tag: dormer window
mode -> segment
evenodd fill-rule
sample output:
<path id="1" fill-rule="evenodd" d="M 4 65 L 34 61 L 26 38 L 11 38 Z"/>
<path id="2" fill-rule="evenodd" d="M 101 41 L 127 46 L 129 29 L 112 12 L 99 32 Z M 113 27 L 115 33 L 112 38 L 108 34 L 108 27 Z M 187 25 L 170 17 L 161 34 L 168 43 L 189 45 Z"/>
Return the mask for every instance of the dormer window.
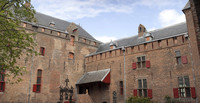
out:
<path id="1" fill-rule="evenodd" d="M 110 43 L 110 49 L 115 49 L 117 46 L 117 44 L 112 41 Z"/>
<path id="2" fill-rule="evenodd" d="M 153 39 L 153 37 L 151 33 L 146 32 L 145 34 L 144 32 L 145 40 L 148 41 L 149 41 Z"/>
<path id="3" fill-rule="evenodd" d="M 48 24 L 52 27 L 56 26 L 55 25 L 55 23 L 53 21 Z"/>

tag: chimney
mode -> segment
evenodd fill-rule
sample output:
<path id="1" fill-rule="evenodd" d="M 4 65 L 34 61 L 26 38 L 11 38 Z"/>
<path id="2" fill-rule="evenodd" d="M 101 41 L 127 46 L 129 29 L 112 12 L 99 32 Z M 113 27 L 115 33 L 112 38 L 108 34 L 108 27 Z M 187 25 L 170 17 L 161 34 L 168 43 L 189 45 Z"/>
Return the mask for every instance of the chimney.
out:
<path id="1" fill-rule="evenodd" d="M 146 29 L 141 23 L 138 28 L 138 37 L 142 37 L 146 31 Z"/>

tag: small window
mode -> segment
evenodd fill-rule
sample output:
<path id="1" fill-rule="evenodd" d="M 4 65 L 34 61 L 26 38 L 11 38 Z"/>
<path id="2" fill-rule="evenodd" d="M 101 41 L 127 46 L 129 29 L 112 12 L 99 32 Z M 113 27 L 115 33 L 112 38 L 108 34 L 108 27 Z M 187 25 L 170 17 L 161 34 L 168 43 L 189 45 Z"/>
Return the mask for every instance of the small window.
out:
<path id="1" fill-rule="evenodd" d="M 5 90 L 5 69 L 4 71 L 1 65 L 0 68 L 0 92 L 4 92 Z"/>
<path id="2" fill-rule="evenodd" d="M 147 44 L 145 42 L 144 47 L 145 51 L 147 48 Z"/>
<path id="3" fill-rule="evenodd" d="M 147 65 L 146 64 L 145 56 L 140 56 L 142 57 L 137 57 L 137 67 L 139 68 L 143 68 Z"/>
<path id="4" fill-rule="evenodd" d="M 123 95 L 123 81 L 120 81 L 120 95 Z"/>
<path id="5" fill-rule="evenodd" d="M 45 32 L 45 28 L 42 28 L 41 31 L 44 32 Z"/>
<path id="6" fill-rule="evenodd" d="M 45 48 L 44 47 L 40 47 L 40 53 L 43 57 L 45 54 Z"/>
<path id="7" fill-rule="evenodd" d="M 69 53 L 68 58 L 70 59 L 74 59 L 74 53 L 70 52 Z"/>
<path id="8" fill-rule="evenodd" d="M 109 52 L 110 56 L 111 58 L 112 56 L 112 51 Z"/>
<path id="9" fill-rule="evenodd" d="M 86 43 L 86 39 L 83 39 L 83 42 Z"/>
<path id="10" fill-rule="evenodd" d="M 72 46 L 74 46 L 75 36 L 71 35 L 70 41 Z"/>
<path id="11" fill-rule="evenodd" d="M 23 23 L 23 27 L 27 27 L 27 23 Z"/>
<path id="12" fill-rule="evenodd" d="M 180 51 L 175 51 L 176 55 L 176 60 L 177 64 L 181 64 L 181 56 Z"/>
<path id="13" fill-rule="evenodd" d="M 142 30 L 142 29 L 143 28 L 139 27 L 141 33 Z"/>
<path id="14" fill-rule="evenodd" d="M 60 36 L 61 34 L 61 32 L 57 32 L 57 35 Z"/>

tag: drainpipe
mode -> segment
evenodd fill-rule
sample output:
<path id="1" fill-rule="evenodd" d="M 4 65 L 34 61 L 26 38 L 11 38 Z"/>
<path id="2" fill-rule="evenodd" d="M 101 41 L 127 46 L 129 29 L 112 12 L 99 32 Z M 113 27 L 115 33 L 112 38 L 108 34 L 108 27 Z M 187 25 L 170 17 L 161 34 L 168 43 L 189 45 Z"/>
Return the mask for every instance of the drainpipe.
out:
<path id="1" fill-rule="evenodd" d="M 122 48 L 121 48 L 123 52 L 124 62 L 124 103 L 126 103 L 126 75 L 125 62 L 125 47 L 123 45 Z"/>
<path id="2" fill-rule="evenodd" d="M 30 75 L 29 86 L 29 90 L 28 99 L 28 103 L 30 103 L 31 91 L 31 87 L 32 75 L 33 63 L 33 58 L 34 60 L 33 53 L 31 57 L 32 61 L 30 62 L 32 62 L 30 70 Z"/>

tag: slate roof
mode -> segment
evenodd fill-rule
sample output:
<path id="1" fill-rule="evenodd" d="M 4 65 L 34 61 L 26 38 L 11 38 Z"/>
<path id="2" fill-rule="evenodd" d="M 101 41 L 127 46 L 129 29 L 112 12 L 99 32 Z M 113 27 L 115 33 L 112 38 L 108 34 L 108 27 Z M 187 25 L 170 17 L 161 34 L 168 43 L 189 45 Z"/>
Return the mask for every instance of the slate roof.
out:
<path id="1" fill-rule="evenodd" d="M 97 82 L 102 82 L 107 75 L 110 71 L 110 69 L 105 69 L 103 70 L 93 71 L 85 73 L 76 84 L 79 85 L 79 84 L 83 84 Z"/>
<path id="2" fill-rule="evenodd" d="M 186 22 L 182 22 L 184 23 L 181 23 L 167 27 L 155 30 L 148 32 L 149 33 L 150 33 L 152 37 L 153 35 L 153 39 L 150 41 L 147 42 L 157 41 L 155 40 L 160 40 L 168 38 L 173 37 L 180 35 L 185 35 L 186 32 L 187 34 L 187 26 Z M 139 37 L 139 39 L 137 34 L 136 36 L 128 37 L 130 38 L 125 38 L 114 41 L 112 41 L 118 44 L 118 45 L 116 49 L 121 48 L 123 46 L 125 47 L 137 45 L 147 43 L 145 40 L 145 34 L 143 37 Z M 101 45 L 100 46 L 96 52 L 89 55 L 86 56 L 88 56 L 96 54 L 107 51 L 111 50 L 110 49 L 110 43 L 106 43 Z M 149 35 L 148 33 L 147 35 Z"/>
<path id="3" fill-rule="evenodd" d="M 192 6 L 190 6 L 190 2 L 189 0 L 183 9 L 184 10 L 188 9 Z"/>
<path id="4" fill-rule="evenodd" d="M 70 25 L 70 22 L 68 22 L 64 20 L 63 20 L 53 17 L 37 12 L 36 11 L 35 17 L 37 20 L 37 24 L 41 25 L 39 26 L 44 26 L 50 28 L 58 30 L 65 32 L 67 27 Z M 79 36 L 82 37 L 95 41 L 100 42 L 98 41 L 93 37 L 86 31 L 81 27 L 79 25 L 75 25 L 78 27 L 79 32 Z M 55 23 L 55 26 L 52 27 L 48 24 L 52 22 Z"/>

